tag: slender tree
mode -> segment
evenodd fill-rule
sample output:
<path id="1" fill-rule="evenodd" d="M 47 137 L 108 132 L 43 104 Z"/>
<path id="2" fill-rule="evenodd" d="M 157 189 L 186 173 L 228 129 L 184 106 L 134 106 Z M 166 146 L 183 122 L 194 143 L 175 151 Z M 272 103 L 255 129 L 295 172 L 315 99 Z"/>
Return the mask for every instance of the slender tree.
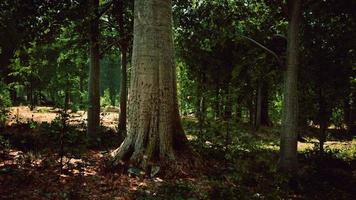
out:
<path id="1" fill-rule="evenodd" d="M 299 44 L 298 37 L 300 25 L 301 13 L 301 0 L 288 0 L 289 20 L 288 34 L 287 55 L 287 65 L 285 73 L 284 92 L 282 124 L 281 138 L 280 147 L 280 170 L 287 172 L 292 172 L 296 168 L 297 162 L 297 136 L 298 114 L 298 93 L 297 84 L 298 62 L 298 58 Z"/>
<path id="2" fill-rule="evenodd" d="M 112 153 L 114 160 L 114 164 L 121 160 L 129 160 L 136 165 L 146 169 L 152 162 L 169 163 L 178 157 L 177 151 L 183 149 L 186 145 L 187 140 L 182 128 L 179 117 L 176 84 L 176 74 L 174 56 L 172 26 L 172 4 L 171 0 L 135 0 L 134 13 L 134 36 L 131 81 L 128 102 L 128 129 L 127 136 L 121 146 Z"/>
<path id="3" fill-rule="evenodd" d="M 96 137 L 99 128 L 100 122 L 100 87 L 99 83 L 100 71 L 100 65 L 99 60 L 100 62 L 99 41 L 99 15 L 98 10 L 99 4 L 99 0 L 90 0 L 90 9 L 91 13 L 90 20 L 90 60 L 89 83 L 89 96 L 88 103 L 89 101 L 88 114 L 88 125 L 87 132 L 88 136 L 92 139 Z"/>
<path id="4" fill-rule="evenodd" d="M 124 9 L 125 9 L 123 0 L 116 0 L 114 3 L 114 13 L 117 13 L 116 16 L 117 21 L 118 25 L 118 31 L 120 36 L 119 45 L 121 56 L 121 65 L 120 72 L 121 76 L 120 83 L 120 107 L 119 120 L 118 129 L 119 133 L 126 133 L 127 109 L 127 73 L 128 53 L 130 45 L 129 43 L 130 39 L 130 35 L 125 28 L 125 21 L 124 17 L 125 13 Z"/>

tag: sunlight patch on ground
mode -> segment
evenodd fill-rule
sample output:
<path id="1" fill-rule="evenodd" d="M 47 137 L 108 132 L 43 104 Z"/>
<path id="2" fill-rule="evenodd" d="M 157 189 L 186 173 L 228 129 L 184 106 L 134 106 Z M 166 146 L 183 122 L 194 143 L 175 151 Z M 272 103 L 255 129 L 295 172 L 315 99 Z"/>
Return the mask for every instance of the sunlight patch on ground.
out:
<path id="1" fill-rule="evenodd" d="M 325 144 L 324 148 L 327 149 L 343 151 L 356 151 L 356 139 L 355 139 L 351 141 L 329 141 L 325 142 Z M 315 145 L 319 145 L 319 141 L 315 139 L 314 139 L 307 142 L 298 142 L 298 150 L 299 152 L 303 152 L 308 150 L 312 150 L 315 146 Z M 263 149 L 267 149 L 270 150 L 279 151 L 279 145 L 272 142 L 269 143 L 264 144 L 260 147 Z"/>
<path id="2" fill-rule="evenodd" d="M 51 123 L 55 118 L 60 116 L 58 108 L 48 107 L 36 107 L 32 112 L 28 106 L 18 106 L 16 107 L 11 107 L 9 110 L 9 115 L 6 124 L 9 126 L 18 122 L 24 123 L 32 120 L 38 123 L 42 123 L 44 122 Z M 103 112 L 101 112 L 100 116 L 101 120 L 101 124 L 105 127 L 115 129 L 118 123 L 118 111 L 114 109 L 107 109 Z M 69 123 L 73 125 L 77 125 L 81 124 L 87 120 L 87 116 L 86 111 L 80 111 L 73 113 L 70 112 L 70 116 Z"/>

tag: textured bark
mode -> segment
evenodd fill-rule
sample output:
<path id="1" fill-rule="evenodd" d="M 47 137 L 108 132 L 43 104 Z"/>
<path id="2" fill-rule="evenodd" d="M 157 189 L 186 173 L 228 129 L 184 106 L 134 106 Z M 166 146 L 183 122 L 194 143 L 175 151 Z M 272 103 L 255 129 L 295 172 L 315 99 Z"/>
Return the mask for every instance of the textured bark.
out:
<path id="1" fill-rule="evenodd" d="M 284 93 L 282 121 L 282 126 L 280 148 L 280 170 L 287 172 L 293 172 L 297 165 L 297 138 L 298 116 L 298 97 L 297 84 L 298 60 L 299 40 L 298 42 L 299 27 L 301 15 L 301 0 L 289 0 L 289 9 L 290 11 L 289 16 L 290 18 L 288 30 L 287 62 L 287 68 L 285 72 Z"/>
<path id="2" fill-rule="evenodd" d="M 172 4 L 170 0 L 135 0 L 134 35 L 131 81 L 128 102 L 128 127 L 127 136 L 121 146 L 112 153 L 115 165 L 121 160 L 130 160 L 133 164 L 141 167 L 145 169 L 153 162 L 161 162 L 165 163 L 175 160 L 177 156 L 176 151 L 183 147 L 187 141 L 180 123 L 176 87 L 176 75 L 174 59 L 172 27 Z"/>
<path id="3" fill-rule="evenodd" d="M 88 124 L 87 133 L 90 139 L 94 139 L 97 135 L 99 129 L 100 121 L 100 87 L 99 83 L 100 71 L 100 66 L 99 62 L 100 58 L 99 45 L 99 17 L 98 12 L 99 0 L 90 0 L 91 12 L 90 38 L 90 60 L 89 83 L 89 96 L 88 103 L 89 101 L 88 114 Z"/>

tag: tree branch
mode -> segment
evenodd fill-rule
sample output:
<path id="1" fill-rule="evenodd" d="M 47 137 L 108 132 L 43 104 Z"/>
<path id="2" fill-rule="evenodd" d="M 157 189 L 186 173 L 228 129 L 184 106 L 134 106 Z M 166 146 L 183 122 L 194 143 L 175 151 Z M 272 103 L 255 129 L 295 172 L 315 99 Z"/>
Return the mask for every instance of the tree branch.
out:
<path id="1" fill-rule="evenodd" d="M 243 35 L 239 35 L 242 37 L 248 40 L 261 48 L 269 53 L 275 57 L 278 63 L 281 67 L 283 67 L 283 63 L 279 56 L 273 51 L 268 48 L 262 44 L 251 38 Z"/>
<path id="2" fill-rule="evenodd" d="M 103 5 L 101 9 L 98 14 L 98 17 L 100 17 L 108 11 L 113 3 L 113 0 L 110 1 Z"/>

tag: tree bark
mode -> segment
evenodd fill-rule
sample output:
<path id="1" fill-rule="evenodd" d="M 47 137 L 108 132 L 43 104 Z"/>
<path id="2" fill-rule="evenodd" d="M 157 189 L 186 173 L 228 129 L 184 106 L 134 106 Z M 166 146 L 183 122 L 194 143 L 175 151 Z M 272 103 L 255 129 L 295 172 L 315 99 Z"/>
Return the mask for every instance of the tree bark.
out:
<path id="1" fill-rule="evenodd" d="M 205 113 L 206 109 L 205 102 L 205 97 L 203 93 L 204 89 L 203 90 L 204 86 L 203 84 L 205 84 L 204 77 L 201 77 L 198 83 L 197 92 L 196 90 L 197 96 L 197 101 L 196 106 L 197 110 L 196 110 L 198 122 L 199 131 L 199 135 L 203 134 L 204 127 L 205 121 Z"/>
<path id="2" fill-rule="evenodd" d="M 177 158 L 178 154 L 176 152 L 187 146 L 187 140 L 181 125 L 179 116 L 176 83 L 176 74 L 174 58 L 172 26 L 172 4 L 171 0 L 135 0 L 134 35 L 134 39 L 132 61 L 132 71 L 128 102 L 128 127 L 127 136 L 121 146 L 112 153 L 114 160 L 114 166 L 121 160 L 128 160 L 135 165 L 147 169 L 151 163 L 169 163 Z"/>
<path id="3" fill-rule="evenodd" d="M 280 146 L 280 159 L 279 166 L 282 171 L 287 172 L 294 172 L 297 166 L 297 138 L 298 116 L 298 92 L 297 85 L 298 63 L 298 59 L 299 43 L 298 38 L 301 14 L 301 0 L 291 0 L 288 2 L 289 6 L 289 20 L 288 35 L 287 58 L 287 67 L 285 72 L 284 93 L 282 121 L 282 126 Z"/>
<path id="4" fill-rule="evenodd" d="M 255 129 L 256 131 L 259 130 L 259 129 L 261 125 L 262 109 L 262 87 L 263 89 L 262 77 L 260 77 L 258 81 L 257 95 L 256 106 L 256 114 L 255 125 Z"/>
<path id="5" fill-rule="evenodd" d="M 119 120 L 118 129 L 119 133 L 123 134 L 126 133 L 127 110 L 127 53 L 126 48 L 122 48 L 121 53 L 121 72 L 120 95 L 120 107 Z"/>
<path id="6" fill-rule="evenodd" d="M 268 91 L 269 89 L 267 83 L 264 83 L 262 87 L 262 94 L 261 111 L 261 125 L 264 126 L 270 126 L 272 125 L 271 121 L 269 117 L 269 95 Z"/>
<path id="7" fill-rule="evenodd" d="M 91 15 L 90 30 L 90 60 L 89 83 L 89 97 L 88 102 L 89 100 L 88 115 L 88 126 L 87 131 L 88 137 L 92 139 L 96 138 L 99 130 L 100 120 L 100 87 L 99 83 L 100 71 L 100 63 L 99 40 L 99 13 L 98 15 L 99 0 L 90 0 Z"/>
<path id="8" fill-rule="evenodd" d="M 214 109 L 215 119 L 219 119 L 221 116 L 221 112 L 220 108 L 221 110 L 220 101 L 220 88 L 218 83 L 216 83 L 215 93 L 214 104 Z"/>
<path id="9" fill-rule="evenodd" d="M 326 140 L 326 134 L 328 115 L 326 111 L 326 104 L 324 95 L 322 86 L 323 87 L 322 83 L 320 83 L 319 94 L 319 111 L 318 116 L 319 126 L 319 149 L 320 153 L 323 153 L 324 151 L 324 144 Z"/>
<path id="10" fill-rule="evenodd" d="M 242 115 L 242 104 L 241 106 L 240 102 L 239 100 L 235 107 L 236 117 L 236 122 L 238 123 L 243 122 Z"/>
<path id="11" fill-rule="evenodd" d="M 119 46 L 121 54 L 121 65 L 120 72 L 121 76 L 120 83 L 120 111 L 119 115 L 118 132 L 124 135 L 126 134 L 127 109 L 127 58 L 129 46 L 128 39 L 129 41 L 128 35 L 125 30 L 124 13 L 124 1 L 122 0 L 116 0 L 114 3 L 114 8 L 115 6 L 114 12 L 117 12 L 116 16 L 118 23 L 118 31 L 120 35 L 120 39 Z"/>

